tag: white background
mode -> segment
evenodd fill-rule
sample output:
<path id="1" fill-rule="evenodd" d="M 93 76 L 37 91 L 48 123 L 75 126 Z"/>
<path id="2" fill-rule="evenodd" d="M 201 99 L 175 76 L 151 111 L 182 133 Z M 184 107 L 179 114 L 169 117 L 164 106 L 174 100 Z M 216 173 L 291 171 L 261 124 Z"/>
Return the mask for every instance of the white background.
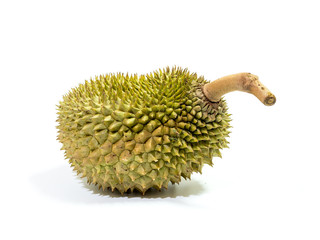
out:
<path id="1" fill-rule="evenodd" d="M 319 93 L 320 89 L 319 78 L 320 48 L 319 25 L 320 21 L 318 1 L 305 0 L 232 1 L 138 1 L 11 1 L 0 2 L 0 52 L 1 156 L 0 239 L 212 239 L 320 239 L 320 220 Z M 191 181 L 185 181 L 160 193 L 152 192 L 143 197 L 137 194 L 123 196 L 107 192 L 103 193 L 85 183 L 73 173 L 56 140 L 56 106 L 67 91 L 93 76 L 111 72 L 148 73 L 159 68 L 175 65 L 185 67 L 210 81 L 228 74 L 246 71 L 259 75 L 261 80 L 277 97 L 277 103 L 272 107 L 266 107 L 251 95 L 237 92 L 225 96 L 233 119 L 230 140 L 230 148 L 222 151 L 223 159 L 214 159 L 214 167 L 205 166 L 202 175 L 194 174 Z"/>

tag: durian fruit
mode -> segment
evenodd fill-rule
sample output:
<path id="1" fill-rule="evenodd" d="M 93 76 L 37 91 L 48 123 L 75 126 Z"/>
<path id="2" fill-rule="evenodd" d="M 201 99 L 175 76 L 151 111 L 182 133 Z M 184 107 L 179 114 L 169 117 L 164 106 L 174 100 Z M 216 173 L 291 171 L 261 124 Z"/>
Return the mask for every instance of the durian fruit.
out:
<path id="1" fill-rule="evenodd" d="M 159 70 L 146 75 L 111 74 L 101 75 L 84 83 L 73 89 L 65 96 L 58 106 L 58 140 L 62 143 L 65 156 L 78 174 L 87 178 L 88 183 L 95 184 L 104 189 L 110 188 L 113 192 L 115 188 L 121 193 L 136 189 L 144 194 L 149 188 L 155 188 L 159 190 L 167 187 L 169 182 L 178 184 L 182 178 L 189 179 L 193 172 L 200 172 L 204 164 L 212 165 L 212 157 L 221 157 L 220 149 L 227 147 L 230 124 L 230 116 L 227 112 L 227 106 L 225 100 L 221 98 L 225 93 L 236 90 L 244 91 L 252 93 L 266 105 L 274 104 L 275 98 L 266 87 L 260 83 L 257 76 L 249 73 L 239 73 L 222 78 L 210 83 L 203 78 L 182 68 L 174 67 Z"/>

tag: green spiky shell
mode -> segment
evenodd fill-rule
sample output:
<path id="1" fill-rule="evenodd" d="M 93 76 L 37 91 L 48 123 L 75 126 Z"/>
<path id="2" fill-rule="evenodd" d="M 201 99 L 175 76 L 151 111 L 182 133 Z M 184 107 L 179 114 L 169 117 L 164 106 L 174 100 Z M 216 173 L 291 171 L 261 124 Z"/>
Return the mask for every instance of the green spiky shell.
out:
<path id="1" fill-rule="evenodd" d="M 219 150 L 227 146 L 228 127 L 230 119 L 224 99 L 217 103 L 209 102 L 203 94 L 202 87 L 207 81 L 188 70 L 174 67 L 156 71 L 150 74 L 142 75 L 107 74 L 86 82 L 73 89 L 65 96 L 58 107 L 58 139 L 63 145 L 62 149 L 75 171 L 89 182 L 104 188 L 118 189 L 121 193 L 136 189 L 143 193 L 148 189 L 153 187 L 157 189 L 167 188 L 169 182 L 178 183 L 184 178 L 190 178 L 192 172 L 200 172 L 204 164 L 212 165 L 212 157 L 221 157 Z"/>

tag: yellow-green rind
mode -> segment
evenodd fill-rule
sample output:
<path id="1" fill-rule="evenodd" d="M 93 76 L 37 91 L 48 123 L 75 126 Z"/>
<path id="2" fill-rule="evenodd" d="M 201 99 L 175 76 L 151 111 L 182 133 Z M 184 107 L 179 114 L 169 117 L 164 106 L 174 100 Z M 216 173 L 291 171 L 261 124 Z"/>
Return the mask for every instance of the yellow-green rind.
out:
<path id="1" fill-rule="evenodd" d="M 221 157 L 220 149 L 227 147 L 228 128 L 230 120 L 225 100 L 215 103 L 209 102 L 203 94 L 202 87 L 207 81 L 188 70 L 174 67 L 159 70 L 147 75 L 137 75 L 111 74 L 103 75 L 79 85 L 64 96 L 58 107 L 58 137 L 67 158 L 76 172 L 83 177 L 87 178 L 88 182 L 103 188 L 117 189 L 122 193 L 136 189 L 143 193 L 150 188 L 167 188 L 169 182 L 178 183 L 184 178 L 190 178 L 192 172 L 200 172 L 204 164 L 212 165 L 212 157 Z"/>

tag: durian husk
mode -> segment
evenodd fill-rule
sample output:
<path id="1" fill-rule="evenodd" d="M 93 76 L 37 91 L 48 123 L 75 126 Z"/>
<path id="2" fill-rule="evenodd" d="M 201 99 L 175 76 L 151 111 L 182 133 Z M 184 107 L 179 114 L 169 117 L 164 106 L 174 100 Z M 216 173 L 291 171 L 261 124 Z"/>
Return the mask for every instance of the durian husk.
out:
<path id="1" fill-rule="evenodd" d="M 143 194 L 150 188 L 158 189 L 167 188 L 169 183 L 179 183 L 182 178 L 190 179 L 192 172 L 201 172 L 204 164 L 212 165 L 212 157 L 221 157 L 220 149 L 227 147 L 230 123 L 230 116 L 227 112 L 227 105 L 223 98 L 214 103 L 209 101 L 203 94 L 203 86 L 208 82 L 201 76 L 178 67 L 157 70 L 147 75 L 130 75 L 121 73 L 101 75 L 74 88 L 64 96 L 58 107 L 58 138 L 61 143 L 66 157 L 77 174 L 87 178 L 88 183 L 96 185 L 103 190 L 109 188 L 113 191 L 117 189 L 120 193 L 137 190 Z"/>

